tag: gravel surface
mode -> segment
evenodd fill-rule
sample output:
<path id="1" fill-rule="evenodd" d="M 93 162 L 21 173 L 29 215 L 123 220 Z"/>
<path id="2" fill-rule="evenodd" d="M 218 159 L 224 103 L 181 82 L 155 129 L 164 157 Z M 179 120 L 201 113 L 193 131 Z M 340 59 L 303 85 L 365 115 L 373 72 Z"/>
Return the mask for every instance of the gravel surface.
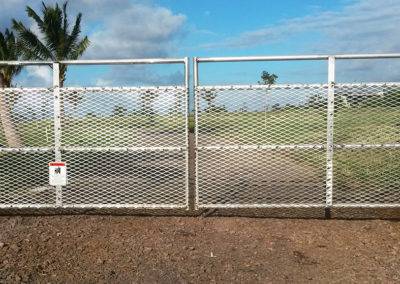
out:
<path id="1" fill-rule="evenodd" d="M 400 281 L 400 222 L 384 220 L 323 220 L 216 217 L 152 217 L 130 216 L 96 216 L 77 215 L 73 216 L 0 216 L 0 283 L 133 283 L 266 283 L 303 282 L 326 283 L 360 282 L 379 283 L 394 283 Z"/>

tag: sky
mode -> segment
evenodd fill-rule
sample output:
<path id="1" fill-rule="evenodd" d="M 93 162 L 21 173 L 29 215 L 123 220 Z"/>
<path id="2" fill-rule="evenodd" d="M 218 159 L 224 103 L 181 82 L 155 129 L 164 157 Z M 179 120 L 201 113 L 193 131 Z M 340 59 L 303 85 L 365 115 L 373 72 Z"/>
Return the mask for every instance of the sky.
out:
<path id="1" fill-rule="evenodd" d="M 254 1 L 224 0 L 181 1 L 175 0 L 69 0 L 68 5 L 68 16 L 73 20 L 78 12 L 82 12 L 82 36 L 87 35 L 92 44 L 81 59 L 113 59 L 187 57 L 281 55 L 368 53 L 400 53 L 400 0 L 328 0 L 322 1 L 310 0 Z M 201 85 L 257 84 L 263 70 L 279 75 L 276 83 L 327 83 L 327 61 L 308 61 L 296 62 L 217 63 L 202 63 L 199 67 Z M 68 69 L 66 86 L 183 85 L 183 65 L 176 64 L 171 66 L 164 65 L 150 66 L 106 66 L 72 67 Z M 337 82 L 400 81 L 400 60 L 361 60 L 337 61 Z M 0 0 L 0 31 L 11 27 L 11 19 L 15 18 L 34 31 L 38 30 L 33 21 L 26 16 L 25 6 L 29 5 L 40 14 L 41 1 L 25 0 Z M 20 86 L 52 86 L 51 68 L 46 67 L 31 67 L 26 69 L 13 81 Z M 48 0 L 45 4 L 52 5 L 56 2 Z"/>

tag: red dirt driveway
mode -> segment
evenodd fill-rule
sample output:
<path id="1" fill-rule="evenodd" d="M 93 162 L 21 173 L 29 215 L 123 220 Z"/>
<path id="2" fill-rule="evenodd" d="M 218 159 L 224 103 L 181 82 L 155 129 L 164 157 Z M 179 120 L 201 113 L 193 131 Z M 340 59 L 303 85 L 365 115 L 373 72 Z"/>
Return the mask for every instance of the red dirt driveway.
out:
<path id="1" fill-rule="evenodd" d="M 346 283 L 350 282 L 365 283 L 400 283 L 400 222 L 384 220 L 324 220 L 217 217 L 152 217 L 130 216 L 94 216 L 76 215 L 72 216 L 48 216 L 42 217 L 0 216 L 0 283 L 208 283 Z"/>

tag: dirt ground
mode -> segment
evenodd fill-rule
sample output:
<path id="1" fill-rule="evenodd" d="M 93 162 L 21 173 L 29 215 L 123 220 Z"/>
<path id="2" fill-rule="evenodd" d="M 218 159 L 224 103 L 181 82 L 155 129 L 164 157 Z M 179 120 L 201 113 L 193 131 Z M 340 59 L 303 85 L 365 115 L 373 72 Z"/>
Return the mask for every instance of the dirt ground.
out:
<path id="1" fill-rule="evenodd" d="M 353 282 L 364 283 L 395 283 L 400 281 L 400 221 L 378 220 L 343 220 L 281 219 L 230 217 L 180 217 L 104 216 L 73 215 L 69 216 L 0 216 L 0 283 L 34 282 L 39 283 L 222 283 L 284 283 L 288 282 L 335 283 Z"/>

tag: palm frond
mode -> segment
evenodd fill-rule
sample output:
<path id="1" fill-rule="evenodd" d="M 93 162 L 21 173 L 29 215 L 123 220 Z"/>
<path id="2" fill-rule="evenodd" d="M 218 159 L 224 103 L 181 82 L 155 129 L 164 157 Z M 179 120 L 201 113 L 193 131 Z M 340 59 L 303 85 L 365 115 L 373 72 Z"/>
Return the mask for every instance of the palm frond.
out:
<path id="1" fill-rule="evenodd" d="M 42 20 L 37 14 L 31 7 L 27 6 L 26 9 L 28 16 L 34 19 L 38 26 L 42 33 L 45 29 L 44 24 Z"/>
<path id="2" fill-rule="evenodd" d="M 17 43 L 18 51 L 22 51 L 22 56 L 26 59 L 53 60 L 76 59 L 83 54 L 90 44 L 89 39 L 85 37 L 79 42 L 79 36 L 81 32 L 81 26 L 82 13 L 78 14 L 70 34 L 69 31 L 69 24 L 67 11 L 68 1 L 61 6 L 57 4 L 54 6 L 48 6 L 42 1 L 42 18 L 28 6 L 26 9 L 29 17 L 33 18 L 39 26 L 40 36 L 36 35 L 28 29 L 20 22 L 13 20 L 13 26 L 18 35 L 18 39 Z M 62 69 L 59 76 L 65 79 L 65 75 L 66 69 Z"/>
<path id="3" fill-rule="evenodd" d="M 47 60 L 47 59 L 56 60 L 46 46 L 42 43 L 34 33 L 29 30 L 20 22 L 17 22 L 14 18 L 12 21 L 14 30 L 18 32 L 19 36 L 20 46 L 22 50 L 26 57 L 31 57 L 28 59 L 34 59 Z"/>
<path id="4" fill-rule="evenodd" d="M 76 18 L 74 26 L 71 33 L 68 37 L 68 39 L 67 43 L 65 47 L 66 49 L 66 54 L 71 53 L 71 51 L 75 50 L 78 45 L 78 38 L 81 31 L 80 26 L 82 15 L 83 14 L 79 13 Z M 69 53 L 68 51 L 69 49 Z"/>
<path id="5" fill-rule="evenodd" d="M 56 56 L 58 60 L 63 58 L 58 58 L 57 54 L 57 50 L 60 42 L 60 36 L 62 29 L 62 13 L 57 4 L 55 8 L 49 7 L 46 10 L 43 17 L 43 22 L 47 23 L 45 33 L 44 31 L 44 36 L 47 48 L 52 51 Z"/>
<path id="6" fill-rule="evenodd" d="M 67 34 L 68 27 L 69 25 L 68 21 L 67 14 L 66 10 L 68 2 L 66 1 L 63 5 L 63 22 L 64 20 L 63 26 L 63 30 L 64 34 Z"/>
<path id="7" fill-rule="evenodd" d="M 1 31 L 0 34 L 0 60 L 6 60 L 7 46 L 6 41 L 4 36 Z"/>
<path id="8" fill-rule="evenodd" d="M 78 57 L 82 56 L 82 55 L 86 49 L 90 46 L 90 42 L 87 37 L 86 35 L 85 38 L 77 44 L 76 48 L 71 52 L 68 58 L 68 59 L 73 60 L 77 59 Z"/>
<path id="9" fill-rule="evenodd" d="M 0 60 L 18 60 L 20 56 L 20 50 L 15 37 L 13 33 L 6 29 L 4 35 L 0 31 Z M 21 72 L 23 66 L 13 66 L 9 65 L 7 66 L 3 66 L 0 68 L 2 76 L 6 82 L 6 85 L 10 85 L 14 76 Z"/>

